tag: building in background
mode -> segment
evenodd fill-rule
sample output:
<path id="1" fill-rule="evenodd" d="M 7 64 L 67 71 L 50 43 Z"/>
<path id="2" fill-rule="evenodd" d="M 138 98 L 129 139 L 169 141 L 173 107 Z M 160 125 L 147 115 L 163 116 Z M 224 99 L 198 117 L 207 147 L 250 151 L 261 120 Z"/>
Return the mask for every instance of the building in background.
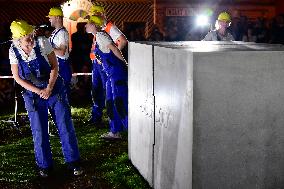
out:
<path id="1" fill-rule="evenodd" d="M 284 2 L 280 0 L 218 0 L 214 1 L 206 0 L 190 0 L 192 1 L 184 0 L 175 1 L 167 0 L 154 0 L 154 23 L 157 24 L 164 34 L 176 32 L 181 33 L 187 33 L 189 29 L 193 30 L 197 29 L 201 30 L 205 28 L 197 28 L 196 19 L 198 15 L 203 14 L 207 14 L 210 18 L 211 24 L 211 28 L 214 23 L 218 14 L 223 11 L 227 11 L 231 14 L 233 18 L 247 17 L 249 21 L 254 22 L 259 18 L 271 20 L 278 14 L 284 13 Z M 199 31 L 199 33 L 206 32 L 207 31 Z M 177 36 L 178 40 L 180 38 Z"/>
<path id="2" fill-rule="evenodd" d="M 284 1 L 282 0 L 187 0 L 95 0 L 41 0 L 0 0 L 0 55 L 0 75 L 10 75 L 10 68 L 8 56 L 9 43 L 2 43 L 11 39 L 10 29 L 9 28 L 12 21 L 16 19 L 22 19 L 26 20 L 31 24 L 38 26 L 48 22 L 47 15 L 51 7 L 63 5 L 71 6 L 64 24 L 69 31 L 70 37 L 76 30 L 77 22 L 71 20 L 77 17 L 83 16 L 88 10 L 91 2 L 96 3 L 105 7 L 106 14 L 109 20 L 113 21 L 123 32 L 129 41 L 140 41 L 147 40 L 153 30 L 166 36 L 166 40 L 172 41 L 177 40 L 200 40 L 202 34 L 207 32 L 210 26 L 204 27 L 199 27 L 195 20 L 198 15 L 205 13 L 210 15 L 211 26 L 220 11 L 226 10 L 230 12 L 233 18 L 243 17 L 247 17 L 249 21 L 255 21 L 259 18 L 267 19 L 271 21 L 277 15 L 284 14 Z M 11 89 L 11 80 L 0 79 L 1 96 L 0 103 L 6 101 L 13 92 Z M 69 19 L 70 16 L 74 18 Z"/>
<path id="3" fill-rule="evenodd" d="M 133 31 L 138 30 L 144 34 L 145 38 L 149 36 L 155 24 L 162 32 L 166 32 L 167 27 L 177 27 L 176 29 L 180 32 L 194 24 L 194 17 L 202 12 L 206 9 L 211 9 L 213 13 L 213 17 L 223 10 L 228 10 L 234 17 L 241 16 L 247 16 L 250 20 L 254 20 L 259 17 L 270 19 L 279 14 L 284 13 L 284 2 L 280 0 L 218 0 L 214 1 L 210 0 L 178 0 L 174 1 L 170 0 L 97 0 L 95 1 L 90 1 L 104 6 L 109 20 L 111 20 L 125 33 L 128 38 L 131 38 Z M 45 17 L 51 7 L 62 5 L 65 2 L 72 4 L 72 1 L 56 0 L 16 0 L 12 1 L 6 0 L 0 0 L 1 5 L 0 12 L 0 36 L 0 40 L 7 37 L 7 29 L 13 19 L 20 18 L 26 20 L 35 25 L 48 22 L 47 18 Z M 76 0 L 78 7 L 72 5 L 73 14 L 79 13 L 82 8 L 88 4 L 86 0 Z M 72 34 L 76 29 L 71 23 L 70 34 Z"/>

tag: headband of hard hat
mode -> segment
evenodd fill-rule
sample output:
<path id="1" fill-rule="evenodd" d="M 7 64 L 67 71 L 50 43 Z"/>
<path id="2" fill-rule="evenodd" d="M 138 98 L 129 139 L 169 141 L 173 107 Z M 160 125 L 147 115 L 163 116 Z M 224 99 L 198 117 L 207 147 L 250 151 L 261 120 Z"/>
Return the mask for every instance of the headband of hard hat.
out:
<path id="1" fill-rule="evenodd" d="M 99 27 L 102 27 L 104 23 L 104 21 L 102 17 L 97 16 L 93 15 L 94 16 L 89 16 L 88 20 L 89 22 L 94 24 Z"/>
<path id="2" fill-rule="evenodd" d="M 51 8 L 47 17 L 54 16 L 62 16 L 63 18 L 63 12 L 61 8 L 59 7 L 54 7 L 52 8 Z"/>
<path id="3" fill-rule="evenodd" d="M 104 12 L 104 8 L 102 6 L 98 5 L 94 5 L 90 8 L 89 13 L 90 15 L 99 14 L 105 13 Z"/>
<path id="4" fill-rule="evenodd" d="M 77 19 L 77 23 L 84 23 L 88 22 L 88 19 L 80 17 Z"/>
<path id="5" fill-rule="evenodd" d="M 218 17 L 219 22 L 220 21 L 231 22 L 231 16 L 226 12 L 221 12 Z"/>
<path id="6" fill-rule="evenodd" d="M 33 26 L 28 24 L 26 21 L 22 20 L 16 20 L 12 22 L 10 28 L 12 34 L 12 38 L 15 39 L 17 39 L 25 36 L 33 32 L 34 28 Z"/>

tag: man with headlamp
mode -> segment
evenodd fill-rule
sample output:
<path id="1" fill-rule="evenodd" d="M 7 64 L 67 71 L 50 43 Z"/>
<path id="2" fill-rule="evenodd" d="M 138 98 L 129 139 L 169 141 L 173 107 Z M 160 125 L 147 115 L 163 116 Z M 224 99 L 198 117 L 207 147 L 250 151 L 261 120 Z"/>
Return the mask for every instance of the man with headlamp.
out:
<path id="1" fill-rule="evenodd" d="M 231 22 L 231 16 L 226 12 L 221 12 L 219 15 L 217 21 L 216 19 L 215 28 L 216 28 L 215 30 L 211 30 L 204 38 L 202 41 L 234 41 L 234 37 L 229 33 L 228 28 L 230 26 Z"/>

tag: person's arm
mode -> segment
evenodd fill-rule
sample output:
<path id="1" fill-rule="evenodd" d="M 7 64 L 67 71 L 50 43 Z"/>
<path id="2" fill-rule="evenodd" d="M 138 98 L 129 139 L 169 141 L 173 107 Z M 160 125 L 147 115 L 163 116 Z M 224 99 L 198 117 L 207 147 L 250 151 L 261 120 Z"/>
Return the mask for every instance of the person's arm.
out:
<path id="1" fill-rule="evenodd" d="M 124 62 L 125 62 L 126 65 L 127 63 L 123 56 L 121 52 L 115 44 L 111 43 L 106 46 L 115 54 L 116 58 L 117 57 Z"/>
<path id="2" fill-rule="evenodd" d="M 40 97 L 45 98 L 43 99 L 48 99 L 51 94 L 55 83 L 58 76 L 58 64 L 57 59 L 54 52 L 52 51 L 51 53 L 47 55 L 48 59 L 48 60 L 50 64 L 51 69 L 50 76 L 47 87 L 40 92 Z"/>
<path id="3" fill-rule="evenodd" d="M 116 57 L 123 61 L 127 66 L 127 63 L 123 56 L 121 52 L 118 48 L 113 42 L 109 35 L 106 34 L 102 32 L 96 34 L 96 43 L 98 43 L 98 46 L 102 48 L 101 50 L 104 52 L 107 48 L 108 49 L 113 52 Z M 102 50 L 103 49 L 105 50 Z"/>
<path id="4" fill-rule="evenodd" d="M 64 56 L 67 51 L 69 50 L 68 47 L 69 41 L 69 37 L 68 32 L 64 29 L 61 30 L 56 34 L 57 42 L 55 46 L 53 46 L 55 55 L 58 56 Z"/>
<path id="5" fill-rule="evenodd" d="M 65 45 L 60 45 L 60 46 L 56 48 L 54 46 L 54 53 L 59 56 L 64 56 L 67 50 L 67 46 Z"/>
<path id="6" fill-rule="evenodd" d="M 202 41 L 213 41 L 212 32 L 211 30 L 204 38 Z"/>
<path id="7" fill-rule="evenodd" d="M 51 70 L 49 82 L 47 88 L 51 89 L 52 90 L 56 81 L 57 77 L 58 77 L 58 73 L 59 69 L 58 62 L 54 52 L 51 52 L 51 53 L 47 55 L 51 68 Z"/>
<path id="8" fill-rule="evenodd" d="M 117 46 L 119 50 L 121 50 L 126 46 L 128 42 L 124 34 L 119 30 L 115 24 L 112 24 L 110 21 L 111 26 L 109 31 L 108 32 L 106 27 L 107 34 L 108 33 L 111 37 L 113 41 L 114 41 Z"/>
<path id="9" fill-rule="evenodd" d="M 234 36 L 230 33 L 228 33 L 228 41 L 235 41 Z"/>
<path id="10" fill-rule="evenodd" d="M 31 83 L 25 80 L 24 80 L 21 78 L 19 76 L 18 64 L 11 64 L 11 69 L 13 77 L 18 84 L 24 88 L 37 94 L 41 94 L 40 93 L 41 90 L 35 86 Z"/>
<path id="11" fill-rule="evenodd" d="M 50 96 L 57 78 L 59 69 L 58 66 L 58 62 L 55 54 L 49 42 L 46 38 L 41 38 L 40 42 L 41 50 L 41 51 L 45 57 L 49 64 L 51 69 L 50 75 L 47 87 L 45 89 L 41 90 L 40 96 L 45 99 L 49 98 L 49 96 Z"/>
<path id="12" fill-rule="evenodd" d="M 117 45 L 118 45 L 118 49 L 121 50 L 126 46 L 128 42 L 125 36 L 123 35 L 124 34 L 120 35 L 116 41 Z"/>
<path id="13" fill-rule="evenodd" d="M 14 41 L 9 50 L 9 58 L 11 67 L 11 71 L 14 79 L 18 84 L 27 90 L 28 90 L 37 94 L 41 93 L 40 92 L 40 89 L 38 88 L 32 83 L 28 81 L 21 78 L 20 79 L 19 72 L 19 61 L 16 55 L 14 50 L 12 49 L 17 45 L 13 44 L 18 42 Z"/>

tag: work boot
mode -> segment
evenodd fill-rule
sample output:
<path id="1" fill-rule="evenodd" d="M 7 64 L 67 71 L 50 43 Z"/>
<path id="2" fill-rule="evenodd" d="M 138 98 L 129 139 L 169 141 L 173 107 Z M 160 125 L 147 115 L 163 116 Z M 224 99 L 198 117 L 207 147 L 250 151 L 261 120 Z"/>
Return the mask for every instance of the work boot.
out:
<path id="1" fill-rule="evenodd" d="M 81 167 L 77 167 L 73 169 L 73 174 L 74 176 L 78 176 L 82 175 L 84 171 L 83 170 Z"/>
<path id="2" fill-rule="evenodd" d="M 72 171 L 72 173 L 74 176 L 78 176 L 82 175 L 84 171 L 83 170 L 81 166 L 79 164 L 81 163 L 78 161 L 75 162 L 67 163 L 68 169 Z"/>
<path id="3" fill-rule="evenodd" d="M 39 175 L 39 176 L 43 178 L 47 178 L 49 176 L 48 172 L 49 171 L 45 169 L 41 169 L 41 171 L 40 169 L 38 173 Z"/>
<path id="4" fill-rule="evenodd" d="M 102 135 L 101 134 L 101 138 L 108 140 L 112 140 L 113 138 L 113 140 L 118 139 L 122 139 L 122 138 L 119 132 L 115 133 L 115 134 L 111 132 L 107 132 L 109 133 L 106 133 Z"/>
<path id="5" fill-rule="evenodd" d="M 52 170 L 52 168 L 39 168 L 39 169 L 38 173 L 41 178 L 45 178 L 49 177 Z"/>

